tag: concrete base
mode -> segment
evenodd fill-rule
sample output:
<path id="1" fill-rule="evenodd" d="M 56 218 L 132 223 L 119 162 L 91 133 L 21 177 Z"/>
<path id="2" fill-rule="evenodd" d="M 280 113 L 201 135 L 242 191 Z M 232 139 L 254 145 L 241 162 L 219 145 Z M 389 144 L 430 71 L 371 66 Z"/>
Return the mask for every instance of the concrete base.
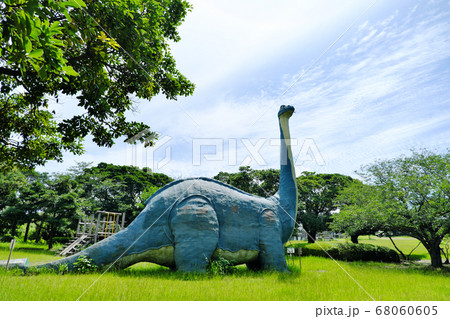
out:
<path id="1" fill-rule="evenodd" d="M 11 259 L 9 263 L 9 268 L 30 266 L 30 264 L 28 260 L 28 258 L 24 258 L 20 259 Z M 6 267 L 7 261 L 8 260 L 0 260 L 0 267 Z"/>

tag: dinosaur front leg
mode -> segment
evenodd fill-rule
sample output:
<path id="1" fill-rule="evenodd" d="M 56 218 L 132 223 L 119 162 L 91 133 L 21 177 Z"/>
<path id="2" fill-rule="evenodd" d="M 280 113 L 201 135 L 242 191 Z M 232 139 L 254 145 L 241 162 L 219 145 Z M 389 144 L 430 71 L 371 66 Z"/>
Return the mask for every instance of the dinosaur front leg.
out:
<path id="1" fill-rule="evenodd" d="M 282 235 L 281 224 L 277 215 L 271 210 L 266 210 L 262 212 L 260 219 L 260 225 L 261 229 L 260 234 L 260 246 L 259 263 L 262 269 L 281 271 L 288 271 L 282 240 Z"/>
<path id="2" fill-rule="evenodd" d="M 174 254 L 176 269 L 183 272 L 204 272 L 214 251 L 216 250 L 219 238 L 219 226 L 216 213 L 214 209 L 207 199 L 200 196 L 193 196 L 184 200 L 174 208 L 171 218 L 171 226 L 174 237 L 174 243 L 175 249 Z"/>

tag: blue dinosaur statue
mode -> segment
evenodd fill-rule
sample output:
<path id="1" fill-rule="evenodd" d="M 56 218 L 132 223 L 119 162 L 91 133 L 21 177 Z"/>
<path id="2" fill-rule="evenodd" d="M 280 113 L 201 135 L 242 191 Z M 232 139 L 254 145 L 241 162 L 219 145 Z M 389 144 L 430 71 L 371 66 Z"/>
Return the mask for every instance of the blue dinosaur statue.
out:
<path id="1" fill-rule="evenodd" d="M 288 121 L 294 111 L 294 107 L 281 105 L 278 115 L 281 137 L 280 159 L 281 163 L 279 191 L 273 196 L 265 198 L 249 194 L 231 186 L 210 178 L 190 178 L 174 181 L 155 192 L 146 202 L 146 207 L 128 227 L 108 238 L 99 242 L 76 254 L 38 267 L 57 267 L 61 264 L 67 264 L 70 271 L 80 255 L 91 257 L 96 266 L 122 269 L 139 262 L 150 262 L 169 267 L 184 272 L 205 272 L 212 255 L 219 256 L 238 264 L 246 264 L 251 270 L 264 269 L 280 271 L 287 271 L 287 267 L 283 245 L 289 238 L 294 228 L 297 209 L 297 193 L 296 178 L 291 149 L 286 140 L 290 140 Z"/>

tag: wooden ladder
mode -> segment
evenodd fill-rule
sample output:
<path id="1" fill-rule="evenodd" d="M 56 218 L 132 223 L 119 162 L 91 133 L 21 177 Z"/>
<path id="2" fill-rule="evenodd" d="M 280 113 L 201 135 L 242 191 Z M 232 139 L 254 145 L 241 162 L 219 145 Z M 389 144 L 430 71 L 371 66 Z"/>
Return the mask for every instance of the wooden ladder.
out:
<path id="1" fill-rule="evenodd" d="M 61 256 L 65 256 L 69 254 L 74 250 L 77 249 L 78 246 L 83 244 L 87 244 L 90 240 L 91 239 L 89 235 L 81 235 L 81 236 L 77 238 L 66 247 L 58 254 Z"/>

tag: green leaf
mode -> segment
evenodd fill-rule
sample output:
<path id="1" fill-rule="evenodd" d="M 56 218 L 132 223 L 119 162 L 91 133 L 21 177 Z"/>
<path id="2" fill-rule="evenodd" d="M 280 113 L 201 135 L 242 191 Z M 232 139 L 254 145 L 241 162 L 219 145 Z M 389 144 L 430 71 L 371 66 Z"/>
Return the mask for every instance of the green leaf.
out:
<path id="1" fill-rule="evenodd" d="M 77 8 L 86 7 L 86 4 L 81 0 L 74 0 L 72 1 L 66 1 L 59 4 L 63 7 L 64 7 L 71 6 L 69 7 Z"/>
<path id="2" fill-rule="evenodd" d="M 42 25 L 40 18 L 39 20 L 39 17 L 35 17 L 34 24 L 35 22 L 35 27 L 37 28 L 41 28 L 41 24 Z"/>
<path id="3" fill-rule="evenodd" d="M 40 68 L 40 66 L 33 62 L 34 61 L 29 60 L 29 63 L 32 65 L 36 72 L 39 72 Z"/>
<path id="4" fill-rule="evenodd" d="M 31 32 L 30 33 L 29 37 L 33 39 L 37 42 L 39 41 L 39 37 L 38 36 L 40 35 L 41 31 L 37 28 L 33 28 Z"/>
<path id="5" fill-rule="evenodd" d="M 24 40 L 25 48 L 26 53 L 30 53 L 32 49 L 32 44 L 29 38 L 27 37 L 26 36 Z"/>
<path id="6" fill-rule="evenodd" d="M 63 66 L 62 69 L 65 73 L 66 74 L 70 76 L 79 76 L 79 73 L 74 70 L 72 66 Z"/>
<path id="7" fill-rule="evenodd" d="M 41 79 L 45 81 L 47 78 L 47 73 L 45 69 L 45 68 L 42 67 L 39 71 L 38 74 Z"/>
<path id="8" fill-rule="evenodd" d="M 59 27 L 59 23 L 60 25 L 59 21 L 56 21 L 52 23 L 50 27 L 51 30 L 57 30 Z"/>
<path id="9" fill-rule="evenodd" d="M 43 49 L 39 49 L 35 50 L 28 54 L 29 57 L 37 59 L 35 58 L 37 58 L 41 57 L 43 54 Z"/>
<path id="10" fill-rule="evenodd" d="M 32 25 L 31 23 L 32 21 L 29 15 L 27 14 L 25 15 L 26 19 L 26 33 L 29 34 L 31 33 L 32 29 Z"/>
<path id="11" fill-rule="evenodd" d="M 53 46 L 58 46 L 62 47 L 64 46 L 64 42 L 58 39 L 54 38 L 53 38 L 49 41 L 52 45 Z"/>
<path id="12" fill-rule="evenodd" d="M 81 0 L 74 0 L 82 7 L 86 7 L 86 4 Z"/>
<path id="13" fill-rule="evenodd" d="M 66 10 L 63 11 L 63 12 L 65 16 L 69 23 L 70 21 L 71 23 L 72 19 L 70 16 L 68 11 Z"/>

